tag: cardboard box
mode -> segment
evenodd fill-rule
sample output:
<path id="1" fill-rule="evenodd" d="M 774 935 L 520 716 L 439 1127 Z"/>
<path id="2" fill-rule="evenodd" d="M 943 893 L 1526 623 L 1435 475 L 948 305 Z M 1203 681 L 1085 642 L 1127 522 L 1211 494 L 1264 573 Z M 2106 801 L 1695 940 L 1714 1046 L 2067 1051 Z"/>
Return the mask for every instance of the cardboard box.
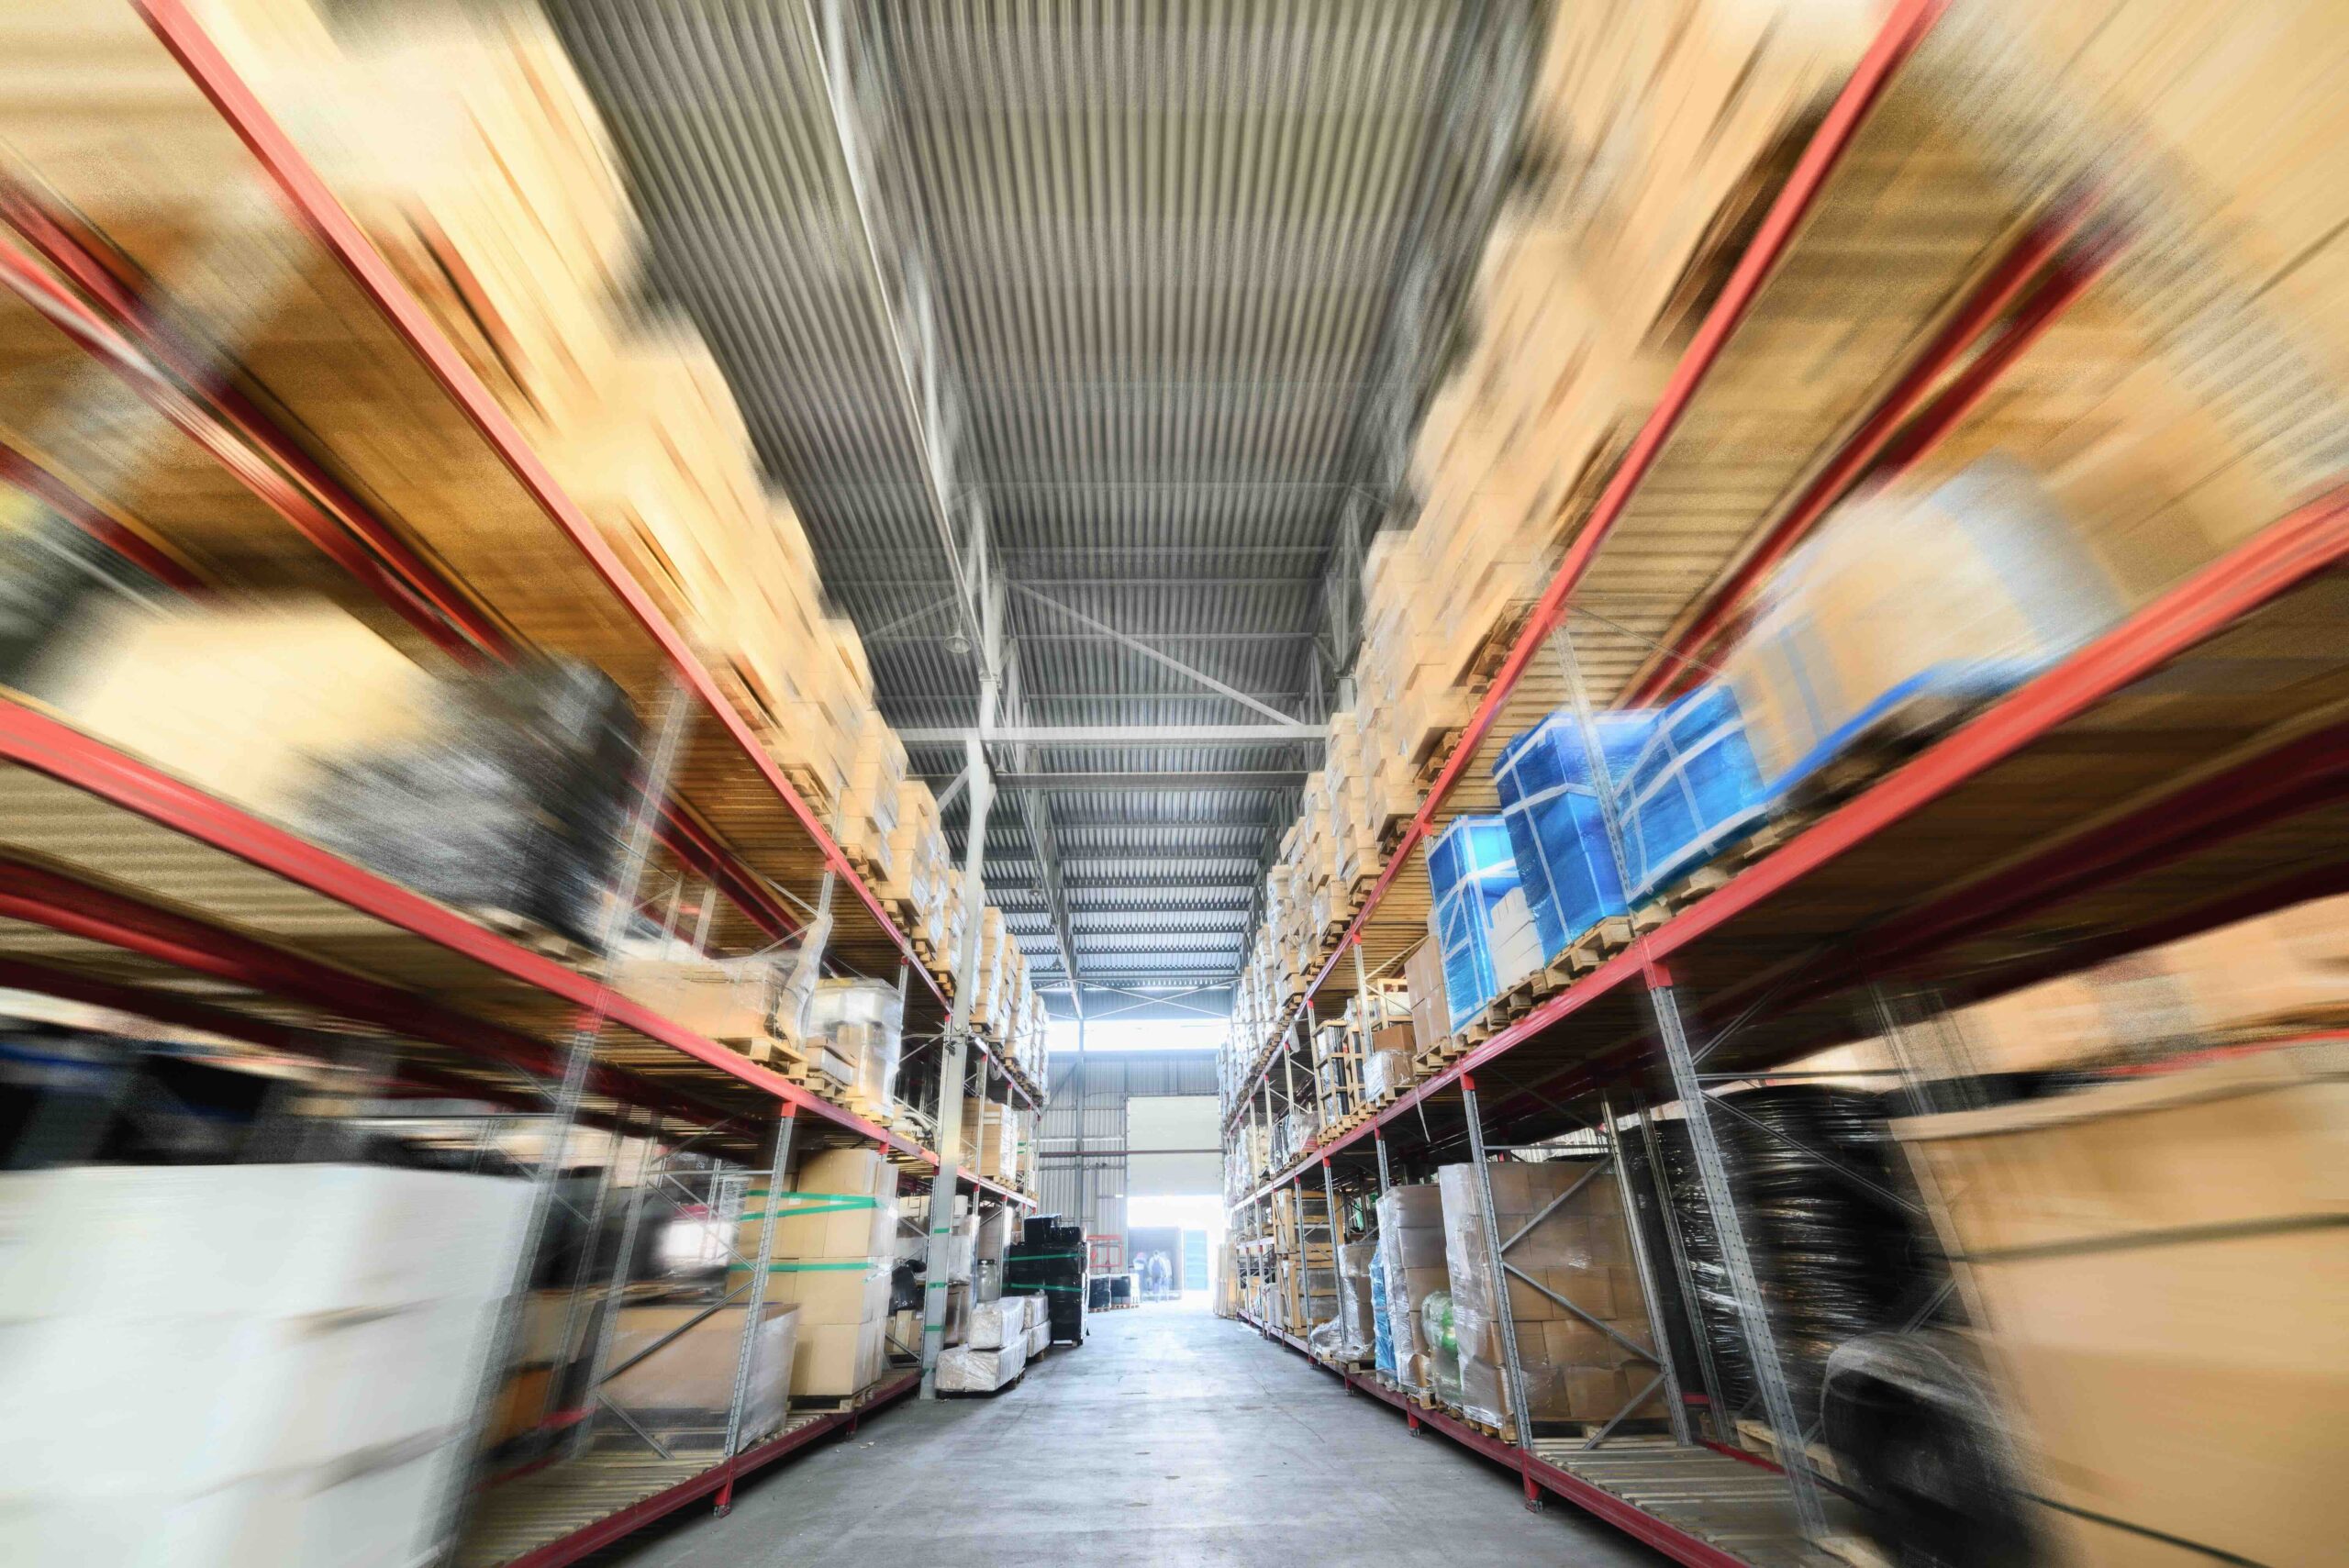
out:
<path id="1" fill-rule="evenodd" d="M 329 776 L 325 765 L 426 733 L 435 717 L 438 680 L 350 614 L 322 600 L 297 599 L 266 607 L 229 606 L 158 613 L 142 606 L 109 606 L 68 631 L 64 645 L 44 658 L 32 692 L 74 727 L 260 816 L 294 821 Z"/>
<path id="2" fill-rule="evenodd" d="M 771 1257 L 778 1259 L 830 1260 L 890 1257 L 895 1251 L 897 1213 L 896 1170 L 874 1149 L 851 1148 L 822 1151 L 801 1162 L 792 1191 L 780 1196 Z M 745 1218 L 738 1230 L 737 1248 L 745 1258 L 756 1254 L 761 1219 Z M 754 1191 L 747 1200 L 746 1215 L 760 1215 L 767 1195 Z"/>
<path id="3" fill-rule="evenodd" d="M 730 1407 L 747 1307 L 727 1307 L 710 1314 L 650 1356 L 607 1381 L 604 1393 L 641 1419 L 649 1413 L 722 1417 Z M 757 1434 L 779 1425 L 785 1412 L 785 1392 L 792 1387 L 799 1324 L 796 1307 L 770 1302 L 763 1307 L 744 1404 L 744 1430 Z M 619 1366 L 707 1309 L 695 1305 L 638 1305 L 622 1307 L 611 1335 L 611 1365 Z"/>
<path id="4" fill-rule="evenodd" d="M 2145 1535 L 2081 1526 L 2083 1511 L 2256 1562 L 2330 1561 L 2349 1522 L 2339 1477 L 2349 1473 L 2349 1251 L 2338 1240 L 2344 1213 L 2341 1151 L 2349 1137 L 2349 1046 L 2332 1042 L 2269 1051 L 2047 1099 L 1895 1123 L 1978 1315 L 1981 1341 L 2020 1432 L 2034 1486 L 2063 1507 L 2043 1514 L 2074 1559 L 2093 1568 L 2144 1562 Z"/>
<path id="5" fill-rule="evenodd" d="M 857 1325 L 812 1325 L 801 1332 L 793 1367 L 790 1393 L 795 1397 L 842 1397 L 853 1395 L 878 1380 L 886 1367 L 885 1318 Z"/>
<path id="6" fill-rule="evenodd" d="M 777 1263 L 769 1285 L 770 1297 L 799 1307 L 804 1326 L 865 1323 L 886 1315 L 891 1287 L 890 1259 L 805 1261 Z"/>

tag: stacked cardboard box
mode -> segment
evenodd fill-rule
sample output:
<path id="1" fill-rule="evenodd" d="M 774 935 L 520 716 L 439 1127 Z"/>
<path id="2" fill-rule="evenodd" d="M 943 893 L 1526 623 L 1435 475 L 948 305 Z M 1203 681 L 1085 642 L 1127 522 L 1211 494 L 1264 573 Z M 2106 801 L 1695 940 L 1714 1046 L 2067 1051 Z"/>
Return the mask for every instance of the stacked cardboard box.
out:
<path id="1" fill-rule="evenodd" d="M 1608 1422 L 1649 1382 L 1654 1369 L 1620 1342 L 1653 1342 L 1612 1173 L 1591 1176 L 1568 1200 L 1552 1207 L 1586 1175 L 1581 1162 L 1503 1162 L 1489 1165 L 1497 1227 L 1502 1240 L 1524 1234 L 1508 1247 L 1505 1262 L 1544 1287 L 1510 1275 L 1506 1284 L 1530 1414 L 1535 1421 Z M 1464 1408 L 1474 1417 L 1499 1427 L 1511 1419 L 1499 1312 L 1502 1296 L 1490 1264 L 1489 1242 L 1475 1165 L 1454 1165 L 1438 1172 Z M 1631 1414 L 1636 1417 L 1662 1415 L 1661 1399 L 1651 1399 Z M 1560 1305 L 1552 1293 L 1578 1307 L 1580 1315 Z M 1580 1314 L 1608 1323 L 1611 1335 Z"/>
<path id="2" fill-rule="evenodd" d="M 777 1214 L 770 1266 L 769 1301 L 797 1308 L 796 1346 L 789 1388 L 793 1398 L 843 1398 L 877 1381 L 885 1367 L 885 1336 L 897 1223 L 896 1169 L 875 1149 L 852 1148 L 822 1151 L 801 1162 L 791 1191 L 778 1195 L 754 1191 L 749 1199 L 753 1206 L 774 1201 Z M 761 1220 L 746 1215 L 738 1230 L 737 1251 L 745 1259 L 758 1258 Z"/>
<path id="3" fill-rule="evenodd" d="M 1017 1110 L 1003 1102 L 965 1097 L 963 1111 L 963 1135 L 967 1153 L 964 1163 L 980 1176 L 1001 1183 L 1012 1183 L 1019 1171 L 1019 1144 Z"/>

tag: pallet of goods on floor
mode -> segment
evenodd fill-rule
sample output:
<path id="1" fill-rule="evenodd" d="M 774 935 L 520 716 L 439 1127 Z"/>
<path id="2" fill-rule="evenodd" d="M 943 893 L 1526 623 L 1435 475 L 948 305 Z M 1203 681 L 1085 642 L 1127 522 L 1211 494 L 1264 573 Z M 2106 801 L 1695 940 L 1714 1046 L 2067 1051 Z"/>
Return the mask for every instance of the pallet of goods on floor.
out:
<path id="1" fill-rule="evenodd" d="M 13 985 L 139 1023 L 141 1048 L 226 1052 L 295 1080 L 341 1084 L 360 1056 L 388 1084 L 495 1112 L 469 1127 L 410 1118 L 391 1140 L 447 1193 L 353 1193 L 351 1235 L 517 1203 L 535 1214 L 483 1276 L 386 1300 L 420 1327 L 330 1293 L 252 1309 L 285 1327 L 263 1381 L 354 1365 L 428 1371 L 388 1391 L 379 1453 L 220 1449 L 208 1529 L 298 1532 L 407 1562 L 462 1496 L 473 1440 L 491 1460 L 456 1543 L 461 1562 L 568 1561 L 857 1419 L 913 1385 L 888 1329 L 901 1277 L 900 1212 L 939 1171 L 939 1069 L 904 1046 L 943 1027 L 963 930 L 982 932 L 976 1072 L 948 1162 L 958 1227 L 1029 1207 L 1044 1013 L 994 908 L 965 909 L 935 799 L 879 712 L 861 639 L 827 601 L 797 514 L 766 484 L 725 379 L 694 330 L 635 312 L 642 246 L 609 145 L 563 50 L 536 14 L 329 18 L 305 0 L 161 0 L 147 6 L 6 8 L 5 258 L 10 514 L 0 549 L 38 612 L 0 646 Z M 103 1497 L 78 1482 L 54 1527 L 55 1558 L 97 1561 Z M 152 1192 L 55 1195 L 60 1218 L 169 1206 L 197 1188 L 157 1171 Z M 293 1255 L 342 1252 L 325 1210 L 262 1228 Z M 238 1183 L 373 1182 L 396 1172 L 311 1165 L 251 1167 Z M 250 1480 L 288 1459 L 328 1467 L 315 1487 Z M 178 1383 L 195 1405 L 235 1360 L 214 1356 Z M 518 1267 L 529 1284 L 507 1321 L 481 1310 Z M 242 1186 L 214 1216 L 304 1201 Z M 495 1392 L 479 1410 L 461 1369 L 479 1360 Z M 550 1140 L 530 1129 L 551 1108 L 573 1121 Z"/>
<path id="2" fill-rule="evenodd" d="M 1345 1329 L 1334 1294 L 1300 1327 L 1281 1282 L 1285 1211 L 1334 1192 L 1339 1247 L 1376 1252 L 1374 1367 L 1340 1375 L 1687 1562 L 1791 1562 L 1948 1548 L 1955 1507 L 1976 1561 L 2126 1562 L 2150 1540 L 2254 1561 L 2298 1561 L 2334 1529 L 2320 1418 L 2343 1347 L 2307 1318 L 2323 1262 L 2302 1156 L 2342 1128 L 2338 1031 L 2349 1024 L 2333 711 L 2349 686 L 2340 566 L 2349 540 L 2338 297 L 2349 261 L 2320 172 L 2340 174 L 2310 73 L 2340 50 L 2311 16 L 2244 39 L 2239 13 L 2180 2 L 2051 15 L 2025 6 L 1897 6 L 1885 17 L 1792 6 L 1558 11 L 1533 89 L 1524 178 L 1487 249 L 1453 373 L 1419 428 L 1412 520 L 1372 549 L 1354 692 L 1267 884 L 1222 1065 L 1237 1315 L 1308 1354 Z M 2221 1284 L 2190 1245 L 2255 1245 L 2275 1246 Z M 1400 1084 L 1373 1090 L 1367 1067 L 1401 1015 Z M 2162 1364 L 2196 1367 L 2194 1392 L 2151 1409 Z M 2271 1387 L 2262 1346 L 2318 1346 Z M 1959 1499 L 1917 1479 L 1964 1471 L 1985 1480 Z M 2228 1169 L 2214 1139 L 2276 1154 Z M 2199 1485 L 2192 1465 L 2221 1454 L 2229 1485 Z"/>

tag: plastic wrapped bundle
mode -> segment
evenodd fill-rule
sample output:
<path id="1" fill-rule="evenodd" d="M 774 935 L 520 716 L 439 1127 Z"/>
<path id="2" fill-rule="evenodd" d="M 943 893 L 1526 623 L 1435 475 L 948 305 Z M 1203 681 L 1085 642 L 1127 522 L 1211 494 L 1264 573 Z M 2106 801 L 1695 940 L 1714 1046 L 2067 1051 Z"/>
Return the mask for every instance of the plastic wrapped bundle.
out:
<path id="1" fill-rule="evenodd" d="M 1357 1361 L 1373 1353 L 1375 1332 L 1373 1318 L 1371 1281 L 1375 1269 L 1377 1245 L 1374 1240 L 1345 1243 L 1339 1250 L 1338 1278 L 1339 1313 L 1336 1320 L 1341 1329 L 1341 1357 Z"/>
<path id="2" fill-rule="evenodd" d="M 2125 607 L 2121 593 L 2074 528 L 2027 471 L 2007 458 L 1979 461 L 1925 496 L 1888 493 L 1846 504 L 1771 576 L 1752 628 L 1721 667 L 1743 717 L 1764 788 L 1775 796 L 1886 728 L 1928 729 L 2045 670 L 2119 618 Z"/>
<path id="3" fill-rule="evenodd" d="M 1499 990 L 1492 950 L 1492 909 L 1520 884 L 1506 823 L 1498 817 L 1468 816 L 1455 819 L 1429 850 L 1427 864 L 1433 899 L 1436 933 L 1442 948 L 1450 1028 L 1455 1031 L 1479 1016 Z"/>
<path id="4" fill-rule="evenodd" d="M 1428 1376 L 1425 1390 L 1441 1403 L 1457 1406 L 1462 1402 L 1462 1388 L 1459 1342 L 1456 1336 L 1453 1299 L 1449 1292 L 1439 1290 L 1427 1295 L 1416 1314 L 1420 1339 L 1427 1348 Z"/>
<path id="5" fill-rule="evenodd" d="M 1722 848 L 1747 836 L 1765 819 L 1773 803 L 1763 789 L 1735 695 L 1724 684 L 1708 684 L 1693 689 L 1662 709 L 1648 739 L 1616 787 L 1627 857 L 1628 893 L 1633 900 L 1647 898 L 1713 858 Z"/>
<path id="6" fill-rule="evenodd" d="M 1744 1091 L 1731 1097 L 1742 1117 L 1719 1116 L 1714 1121 L 1745 1226 L 1747 1243 L 1799 1415 L 1815 1419 L 1825 1362 L 1838 1345 L 1864 1334 L 1896 1328 L 1923 1297 L 1920 1281 L 1932 1245 L 1902 1211 L 1822 1166 L 1807 1150 L 1892 1192 L 1902 1183 L 1890 1162 L 1884 1101 L 1878 1095 L 1823 1086 L 1787 1085 Z M 1725 1398 L 1736 1407 L 1752 1396 L 1749 1365 L 1735 1306 L 1688 1149 L 1685 1125 L 1675 1120 L 1658 1124 L 1681 1227 Z"/>
<path id="7" fill-rule="evenodd" d="M 1449 1289 L 1441 1195 L 1433 1183 L 1393 1186 L 1378 1200 L 1379 1261 L 1386 1298 L 1386 1318 L 1397 1380 L 1418 1390 L 1427 1389 L 1431 1375 L 1431 1347 L 1421 1326 L 1420 1311 L 1428 1296 Z"/>
<path id="8" fill-rule="evenodd" d="M 1602 920 L 1626 912 L 1623 878 L 1607 834 L 1589 766 L 1589 751 L 1581 723 L 1573 712 L 1562 709 L 1509 741 L 1493 770 L 1513 855 L 1542 946 L 1544 962 L 1553 958 Z M 1619 788 L 1658 723 L 1657 710 L 1638 709 L 1594 715 L 1610 784 Z"/>
<path id="9" fill-rule="evenodd" d="M 853 1069 L 855 1088 L 876 1105 L 893 1104 L 895 1081 L 900 1055 L 902 1001 L 893 985 L 871 980 L 827 980 L 819 983 L 807 1010 L 807 1037 L 823 1041 Z"/>
<path id="10" fill-rule="evenodd" d="M 1392 1378 L 1397 1373 L 1396 1348 L 1389 1314 L 1388 1275 L 1386 1252 L 1382 1243 L 1373 1243 L 1377 1252 L 1369 1273 L 1369 1294 L 1373 1333 L 1373 1356 L 1375 1371 Z"/>
<path id="11" fill-rule="evenodd" d="M 940 1356 L 937 1367 L 937 1385 L 941 1393 L 994 1394 L 1018 1378 L 1026 1367 L 1025 1332 L 993 1350 L 977 1349 L 967 1345 L 945 1351 Z"/>
<path id="12" fill-rule="evenodd" d="M 598 671 L 565 661 L 525 665 L 441 687 L 441 711 L 424 735 L 363 757 L 340 761 L 303 813 L 305 830 L 324 846 L 447 904 L 508 911 L 592 946 L 629 812 L 640 728 L 623 693 Z"/>

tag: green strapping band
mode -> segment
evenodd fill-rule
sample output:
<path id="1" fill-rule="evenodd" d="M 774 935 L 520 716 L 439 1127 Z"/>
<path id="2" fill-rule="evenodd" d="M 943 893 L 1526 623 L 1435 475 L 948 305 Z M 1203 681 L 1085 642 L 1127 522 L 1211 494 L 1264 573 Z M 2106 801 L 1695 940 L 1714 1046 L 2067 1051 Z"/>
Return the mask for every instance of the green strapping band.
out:
<path id="1" fill-rule="evenodd" d="M 1009 1258 L 1008 1262 L 1014 1264 L 1035 1262 L 1078 1259 L 1085 1255 L 1078 1251 L 1035 1253 L 1024 1252 Z"/>
<path id="2" fill-rule="evenodd" d="M 843 1262 L 772 1262 L 767 1265 L 767 1271 L 772 1273 L 781 1273 L 870 1271 L 872 1260 L 853 1260 Z M 751 1264 L 729 1263 L 727 1272 L 750 1272 Z"/>

